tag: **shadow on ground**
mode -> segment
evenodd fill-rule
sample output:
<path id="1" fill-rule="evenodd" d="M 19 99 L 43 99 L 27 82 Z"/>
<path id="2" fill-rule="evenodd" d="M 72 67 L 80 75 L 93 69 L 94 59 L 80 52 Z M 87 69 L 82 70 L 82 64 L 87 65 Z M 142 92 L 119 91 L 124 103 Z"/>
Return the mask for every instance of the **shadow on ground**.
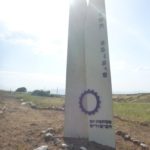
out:
<path id="1" fill-rule="evenodd" d="M 87 149 L 94 150 L 115 150 L 115 149 L 110 147 L 101 145 L 94 142 L 88 142 L 88 140 L 86 139 L 82 139 L 68 138 L 64 138 L 64 140 L 67 145 L 71 145 L 72 146 L 74 150 L 80 150 L 80 147 L 86 147 Z"/>

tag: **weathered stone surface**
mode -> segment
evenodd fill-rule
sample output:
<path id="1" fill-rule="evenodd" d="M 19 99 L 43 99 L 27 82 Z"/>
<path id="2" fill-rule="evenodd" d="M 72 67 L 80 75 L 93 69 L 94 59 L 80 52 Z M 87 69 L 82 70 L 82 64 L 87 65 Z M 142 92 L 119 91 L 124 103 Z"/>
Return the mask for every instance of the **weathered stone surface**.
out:
<path id="1" fill-rule="evenodd" d="M 21 105 L 26 105 L 30 106 L 30 107 L 35 109 L 36 108 L 38 107 L 32 102 L 26 102 L 22 101 Z"/>
<path id="2" fill-rule="evenodd" d="M 21 105 L 27 105 L 27 102 L 22 102 Z"/>
<path id="3" fill-rule="evenodd" d="M 32 102 L 29 103 L 29 104 L 31 108 L 35 108 L 33 109 L 37 108 L 36 104 L 35 104 Z"/>
<path id="4" fill-rule="evenodd" d="M 54 144 L 57 145 L 61 143 L 61 140 L 58 138 L 54 138 Z"/>
<path id="5" fill-rule="evenodd" d="M 80 150 L 86 150 L 88 149 L 84 147 L 80 147 Z"/>
<path id="6" fill-rule="evenodd" d="M 48 146 L 46 145 L 42 145 L 44 146 L 41 146 L 33 150 L 48 150 Z"/>
<path id="7" fill-rule="evenodd" d="M 131 136 L 130 138 L 130 135 L 126 134 L 123 136 L 124 140 L 130 140 Z"/>
<path id="8" fill-rule="evenodd" d="M 149 149 L 148 145 L 147 145 L 143 143 L 140 144 L 140 145 L 142 148 L 142 150 L 149 150 Z"/>
<path id="9" fill-rule="evenodd" d="M 46 133 L 44 137 L 45 141 L 53 140 L 54 138 L 53 134 L 49 133 Z"/>
<path id="10" fill-rule="evenodd" d="M 42 130 L 41 132 L 42 134 L 46 134 L 46 130 Z"/>
<path id="11" fill-rule="evenodd" d="M 68 147 L 70 146 L 64 143 L 62 143 L 61 146 L 62 149 L 70 148 Z"/>
<path id="12" fill-rule="evenodd" d="M 49 133 L 53 134 L 55 131 L 53 128 L 47 128 L 46 130 L 42 130 L 41 133 L 44 134 Z"/>
<path id="13" fill-rule="evenodd" d="M 133 139 L 132 142 L 137 145 L 140 145 L 141 142 L 139 140 Z"/>
<path id="14" fill-rule="evenodd" d="M 49 133 L 54 133 L 56 131 L 52 128 L 47 128 L 46 133 L 51 132 Z"/>

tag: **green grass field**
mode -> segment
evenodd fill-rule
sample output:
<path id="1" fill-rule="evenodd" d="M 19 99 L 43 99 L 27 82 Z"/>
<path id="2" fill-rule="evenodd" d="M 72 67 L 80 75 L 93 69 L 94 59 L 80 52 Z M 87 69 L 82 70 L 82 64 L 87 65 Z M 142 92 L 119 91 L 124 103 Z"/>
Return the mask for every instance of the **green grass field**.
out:
<path id="1" fill-rule="evenodd" d="M 113 101 L 118 102 L 128 102 L 135 103 L 133 102 L 140 103 L 150 103 L 150 94 L 148 93 L 141 93 L 137 94 L 114 94 L 113 97 Z"/>
<path id="2" fill-rule="evenodd" d="M 150 103 L 124 103 L 120 102 L 122 103 L 114 103 L 113 108 L 114 106 L 114 114 L 123 118 L 135 121 L 144 122 L 150 122 Z"/>
<path id="3" fill-rule="evenodd" d="M 123 118 L 134 121 L 145 122 L 150 122 L 150 104 L 148 98 L 150 95 L 146 94 L 136 94 L 134 95 L 113 95 L 113 101 L 114 101 L 113 105 L 114 115 L 116 115 Z M 64 105 L 64 96 L 56 97 L 50 97 L 38 96 L 34 96 L 29 93 L 12 93 L 8 92 L 0 91 L 0 95 L 5 95 L 10 96 L 16 98 L 20 101 L 20 99 L 23 99 L 25 101 L 31 101 L 38 106 L 42 107 L 57 106 L 57 107 L 60 106 Z M 146 101 L 146 102 L 143 101 L 147 100 Z"/>
<path id="4" fill-rule="evenodd" d="M 38 106 L 43 107 L 56 106 L 58 107 L 64 105 L 64 98 L 62 96 L 58 97 L 50 97 L 38 96 L 34 96 L 29 93 L 13 93 L 13 97 L 14 97 L 20 100 L 23 99 L 24 101 L 31 102 L 31 101 Z"/>

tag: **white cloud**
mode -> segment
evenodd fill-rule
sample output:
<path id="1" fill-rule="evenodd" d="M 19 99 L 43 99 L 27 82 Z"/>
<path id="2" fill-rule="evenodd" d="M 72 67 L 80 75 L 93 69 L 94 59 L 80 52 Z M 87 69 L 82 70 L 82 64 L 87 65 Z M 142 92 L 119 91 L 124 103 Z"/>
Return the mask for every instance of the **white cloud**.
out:
<path id="1" fill-rule="evenodd" d="M 12 42 L 14 44 L 28 45 L 32 46 L 33 44 L 34 46 L 34 40 L 30 39 L 17 39 L 9 41 Z"/>
<path id="2" fill-rule="evenodd" d="M 68 6 L 68 0 L 64 1 L 58 0 L 15 0 L 6 0 L 4 1 L 0 1 L 0 20 L 1 20 L 7 23 L 8 28 L 13 31 L 24 31 L 28 33 L 40 34 L 44 32 L 43 31 L 46 32 L 53 31 L 54 29 L 53 27 L 59 26 L 59 24 L 56 24 L 62 22 L 62 24 L 65 24 L 62 21 L 66 18 Z"/>
<path id="3" fill-rule="evenodd" d="M 35 54 L 51 54 L 56 52 L 54 51 L 62 51 L 62 49 L 65 54 L 67 37 L 68 18 L 69 0 L 61 1 L 63 0 L 10 0 L 6 0 L 4 1 L 0 1 L 0 22 L 2 22 L 5 26 L 6 24 L 7 34 L 6 31 L 2 34 L 0 32 L 0 40 L 4 39 L 14 44 L 31 45 L 33 49 L 32 49 Z M 36 41 L 32 38 L 27 38 L 21 39 L 23 38 L 14 39 L 13 37 L 10 39 L 5 39 L 6 35 L 18 32 L 16 33 L 24 33 L 28 35 L 33 35 L 31 36 L 36 37 Z M 56 43 L 53 41 L 57 40 L 61 42 L 62 43 Z"/>
<path id="4" fill-rule="evenodd" d="M 12 44 L 19 45 L 17 44 L 22 45 L 27 45 L 31 46 L 35 45 L 36 40 L 32 37 L 31 38 L 28 34 L 28 37 L 27 35 L 20 32 L 15 32 L 5 31 L 7 32 L 0 33 L 0 40 L 3 41 L 8 42 Z M 15 34 L 20 34 L 20 36 L 14 35 Z"/>

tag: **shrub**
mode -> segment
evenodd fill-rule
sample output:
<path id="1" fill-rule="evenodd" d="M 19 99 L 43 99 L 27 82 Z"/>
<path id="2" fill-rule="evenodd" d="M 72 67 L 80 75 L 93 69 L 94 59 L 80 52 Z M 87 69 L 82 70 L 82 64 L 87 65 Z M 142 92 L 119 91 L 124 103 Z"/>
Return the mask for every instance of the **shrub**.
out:
<path id="1" fill-rule="evenodd" d="M 31 94 L 35 96 L 50 96 L 50 91 L 37 90 L 34 90 Z"/>
<path id="2" fill-rule="evenodd" d="M 16 91 L 17 92 L 27 92 L 27 89 L 24 87 L 19 87 L 21 88 L 17 88 Z"/>

